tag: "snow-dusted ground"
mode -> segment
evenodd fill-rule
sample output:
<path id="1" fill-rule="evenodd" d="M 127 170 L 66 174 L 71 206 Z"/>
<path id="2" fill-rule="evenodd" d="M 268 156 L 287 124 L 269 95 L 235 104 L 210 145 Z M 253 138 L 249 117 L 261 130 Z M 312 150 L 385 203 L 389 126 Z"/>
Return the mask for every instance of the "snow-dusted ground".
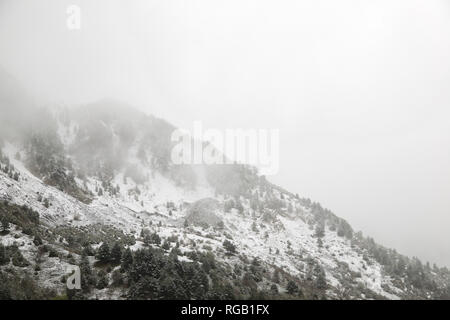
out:
<path id="1" fill-rule="evenodd" d="M 25 271 L 35 279 L 39 285 L 43 287 L 60 289 L 62 287 L 61 278 L 66 275 L 72 272 L 73 268 L 74 267 L 59 257 L 49 257 L 47 252 L 41 256 L 38 252 L 38 247 L 33 244 L 33 238 L 24 234 L 13 225 L 10 231 L 7 235 L 0 236 L 0 243 L 5 246 L 17 246 L 20 251 L 29 264 L 28 266 L 19 268 L 21 271 Z M 50 246 L 62 256 L 66 256 L 69 252 L 61 249 L 56 246 Z M 34 268 L 37 263 L 39 264 L 40 270 L 39 272 L 34 272 Z M 49 244 L 44 241 L 44 244 L 48 245 Z M 10 261 L 10 266 L 13 264 Z"/>
<path id="2" fill-rule="evenodd" d="M 143 176 L 148 178 L 144 184 L 137 185 L 131 178 L 124 179 L 123 172 L 116 175 L 111 185 L 120 187 L 119 195 L 111 195 L 106 192 L 101 196 L 97 196 L 96 190 L 102 183 L 91 177 L 84 182 L 77 180 L 78 184 L 96 195 L 92 203 L 84 204 L 63 192 L 45 184 L 26 169 L 22 162 L 14 158 L 18 150 L 13 145 L 6 143 L 3 152 L 7 154 L 15 168 L 22 174 L 18 182 L 12 179 L 0 171 L 0 198 L 6 198 L 13 203 L 30 207 L 39 213 L 42 221 L 50 226 L 63 225 L 80 226 L 98 223 L 114 226 L 128 234 L 139 234 L 143 227 L 157 231 L 163 239 L 175 235 L 184 242 L 180 247 L 181 252 L 188 250 L 189 243 L 195 241 L 199 250 L 206 250 L 221 251 L 227 234 L 236 246 L 239 253 L 251 258 L 256 257 L 271 266 L 276 266 L 293 275 L 305 276 L 306 272 L 305 258 L 310 257 L 324 268 L 327 282 L 336 293 L 342 286 L 343 276 L 341 267 L 344 263 L 351 272 L 360 274 L 357 280 L 362 285 L 378 294 L 390 299 L 399 298 L 391 292 L 398 292 L 387 276 L 383 274 L 381 265 L 374 261 L 366 262 L 361 254 L 352 248 L 350 241 L 327 229 L 320 249 L 313 230 L 304 222 L 308 209 L 302 207 L 296 199 L 289 199 L 298 213 L 285 213 L 276 215 L 273 222 L 265 222 L 244 203 L 246 213 L 240 214 L 235 208 L 229 212 L 219 210 L 215 213 L 224 221 L 224 231 L 207 230 L 193 226 L 182 228 L 188 204 L 207 197 L 214 197 L 213 191 L 203 179 L 196 190 L 189 190 L 176 186 L 173 181 L 141 165 L 136 156 L 137 150 L 131 148 L 128 163 L 138 166 Z M 67 263 L 51 258 L 44 261 L 43 270 L 39 275 L 40 281 L 50 286 L 55 285 L 68 266 Z M 36 249 L 30 237 L 22 235 L 20 249 L 27 259 L 33 259 Z M 76 127 L 73 123 L 66 127 L 59 127 L 58 131 L 63 142 L 67 145 L 73 141 Z M 8 244 L 18 240 L 13 237 L 19 231 L 13 231 L 9 235 L 0 237 L 1 243 Z M 105 291 L 95 293 L 104 298 L 117 298 L 118 292 Z M 218 258 L 229 264 L 240 263 L 238 258 L 223 255 Z M 39 197 L 49 199 L 50 206 L 46 208 Z M 141 247 L 142 243 L 138 241 L 131 249 L 135 250 Z M 168 209 L 167 202 L 173 202 L 174 208 Z M 253 226 L 256 221 L 258 231 L 254 231 Z M 139 187 L 139 195 L 132 191 Z M 382 288 L 390 288 L 389 292 Z"/>

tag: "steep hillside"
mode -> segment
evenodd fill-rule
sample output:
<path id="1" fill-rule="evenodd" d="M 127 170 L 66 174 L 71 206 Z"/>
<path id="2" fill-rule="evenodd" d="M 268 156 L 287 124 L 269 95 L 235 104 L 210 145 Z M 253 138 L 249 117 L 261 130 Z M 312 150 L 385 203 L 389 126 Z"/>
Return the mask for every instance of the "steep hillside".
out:
<path id="1" fill-rule="evenodd" d="M 381 246 L 352 229 L 348 223 L 317 203 L 304 199 L 270 183 L 253 168 L 242 165 L 174 165 L 169 158 L 173 146 L 169 136 L 175 128 L 164 120 L 142 114 L 128 106 L 114 101 L 103 101 L 78 108 L 41 110 L 37 113 L 18 100 L 12 99 L 33 117 L 12 117 L 11 100 L 3 99 L 0 108 L 2 122 L 27 120 L 27 126 L 12 125 L 2 133 L 0 161 L 0 298 L 27 299 L 35 298 L 166 299 L 222 299 L 245 298 L 302 299 L 450 299 L 450 273 L 447 269 L 421 263 L 417 258 L 409 258 Z M 80 266 L 82 289 L 67 289 L 66 280 L 74 266 Z"/>

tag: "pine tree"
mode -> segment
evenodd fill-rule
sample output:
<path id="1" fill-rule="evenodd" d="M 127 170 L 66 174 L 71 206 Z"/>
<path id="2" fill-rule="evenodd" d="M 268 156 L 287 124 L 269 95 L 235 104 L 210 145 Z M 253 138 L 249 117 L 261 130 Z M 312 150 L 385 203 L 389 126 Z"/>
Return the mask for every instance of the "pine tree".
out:
<path id="1" fill-rule="evenodd" d="M 165 277 L 161 282 L 159 292 L 160 298 L 166 300 L 171 300 L 178 299 L 178 291 L 177 287 L 174 282 L 170 277 Z"/>
<path id="2" fill-rule="evenodd" d="M 209 280 L 207 274 L 202 270 L 197 270 L 192 278 L 192 285 L 193 297 L 191 298 L 197 299 L 203 299 L 209 289 Z"/>
<path id="3" fill-rule="evenodd" d="M 278 295 L 279 292 L 278 287 L 276 284 L 272 284 L 270 290 L 273 295 Z"/>
<path id="4" fill-rule="evenodd" d="M 162 249 L 166 250 L 170 250 L 171 247 L 169 241 L 166 240 L 163 242 Z"/>
<path id="5" fill-rule="evenodd" d="M 81 287 L 84 292 L 89 292 L 91 288 L 91 286 L 95 284 L 95 280 L 90 265 L 88 257 L 85 252 L 83 252 L 81 257 L 80 266 L 79 264 L 80 269 L 81 279 Z"/>
<path id="6" fill-rule="evenodd" d="M 228 255 L 232 255 L 236 253 L 236 249 L 235 245 L 228 240 L 225 240 L 223 244 L 223 246 L 225 249 Z"/>
<path id="7" fill-rule="evenodd" d="M 124 279 L 122 273 L 118 270 L 114 270 L 111 277 L 112 279 L 112 284 L 115 286 L 119 286 L 123 284 L 124 283 Z"/>
<path id="8" fill-rule="evenodd" d="M 324 237 L 325 233 L 325 229 L 324 224 L 323 222 L 318 222 L 320 223 L 317 223 L 315 230 L 315 235 L 317 238 L 321 238 Z"/>
<path id="9" fill-rule="evenodd" d="M 97 253 L 96 258 L 101 262 L 109 262 L 111 257 L 110 254 L 110 250 L 108 245 L 105 241 L 100 247 Z"/>
<path id="10" fill-rule="evenodd" d="M 110 257 L 111 261 L 115 263 L 120 263 L 122 255 L 122 250 L 119 244 L 119 243 L 116 242 L 111 250 Z"/>
<path id="11" fill-rule="evenodd" d="M 128 247 L 123 253 L 122 257 L 121 268 L 124 271 L 128 271 L 133 263 L 133 257 L 130 249 Z"/>
<path id="12" fill-rule="evenodd" d="M 236 209 L 237 209 L 239 214 L 242 214 L 244 212 L 244 208 L 240 200 L 238 198 L 236 201 Z"/>
<path id="13" fill-rule="evenodd" d="M 87 256 L 93 256 L 95 255 L 94 251 L 92 247 L 88 242 L 84 247 L 83 250 L 83 254 L 85 254 Z"/>
<path id="14" fill-rule="evenodd" d="M 8 258 L 6 253 L 6 249 L 0 242 L 0 265 L 7 264 L 5 263 L 9 262 L 9 258 Z"/>
<path id="15" fill-rule="evenodd" d="M 21 267 L 26 267 L 30 265 L 31 264 L 27 261 L 19 250 L 18 250 L 13 254 L 12 258 L 12 262 L 14 266 Z"/>
<path id="16" fill-rule="evenodd" d="M 36 245 L 34 246 L 39 246 L 43 244 L 43 242 L 39 235 L 35 235 L 33 242 Z"/>
<path id="17" fill-rule="evenodd" d="M 278 284 L 280 283 L 280 273 L 278 268 L 276 269 L 275 270 L 273 274 L 272 281 Z"/>
<path id="18" fill-rule="evenodd" d="M 98 278 L 96 287 L 100 290 L 105 288 L 109 285 L 106 272 L 104 270 L 100 270 L 98 274 Z"/>
<path id="19" fill-rule="evenodd" d="M 290 280 L 287 285 L 287 292 L 291 295 L 295 295 L 298 291 L 298 287 L 296 283 L 294 281 Z"/>
<path id="20" fill-rule="evenodd" d="M 157 245 L 160 245 L 161 244 L 161 240 L 160 236 L 156 233 L 153 233 L 150 237 L 150 243 Z"/>
<path id="21" fill-rule="evenodd" d="M 4 232 L 8 231 L 10 226 L 9 227 L 9 222 L 6 216 L 2 216 L 1 220 L 2 230 Z"/>
<path id="22" fill-rule="evenodd" d="M 317 265 L 315 269 L 316 276 L 315 285 L 318 289 L 326 289 L 327 285 L 325 272 L 324 272 L 323 268 L 319 265 Z"/>

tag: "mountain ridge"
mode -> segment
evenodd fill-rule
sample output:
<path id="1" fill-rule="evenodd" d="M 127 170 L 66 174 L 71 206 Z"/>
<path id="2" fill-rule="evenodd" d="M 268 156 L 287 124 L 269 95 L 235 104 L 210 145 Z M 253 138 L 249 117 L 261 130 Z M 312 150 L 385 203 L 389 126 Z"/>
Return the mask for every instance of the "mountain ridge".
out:
<path id="1" fill-rule="evenodd" d="M 450 297 L 450 274 L 448 269 L 421 263 L 416 257 L 411 259 L 376 244 L 374 240 L 354 231 L 350 224 L 319 204 L 293 194 L 259 176 L 254 168 L 244 165 L 174 165 L 170 159 L 171 143 L 170 134 L 176 128 L 166 121 L 150 116 L 109 99 L 82 107 L 34 113 L 33 126 L 20 126 L 20 131 L 2 135 L 0 147 L 0 196 L 2 200 L 0 218 L 5 222 L 0 237 L 5 259 L 0 246 L 0 270 L 8 285 L 3 294 L 21 296 L 22 292 L 14 287 L 17 274 L 25 276 L 36 290 L 29 293 L 43 297 L 122 299 L 208 298 L 363 299 L 442 299 Z M 64 281 L 71 266 L 79 266 L 82 271 L 82 290 L 67 290 Z M 11 106 L 7 100 L 1 100 L 0 112 L 4 122 L 11 113 L 1 113 Z M 196 286 L 204 288 L 203 292 L 195 291 Z M 39 219 L 29 220 L 37 215 Z"/>

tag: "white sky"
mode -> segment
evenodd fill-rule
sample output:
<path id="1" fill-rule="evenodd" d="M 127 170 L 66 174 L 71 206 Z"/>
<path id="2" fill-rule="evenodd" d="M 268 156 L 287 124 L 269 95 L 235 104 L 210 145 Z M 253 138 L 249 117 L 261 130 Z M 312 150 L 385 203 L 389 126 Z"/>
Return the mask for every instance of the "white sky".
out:
<path id="1" fill-rule="evenodd" d="M 281 141 L 280 172 L 272 180 L 292 191 L 321 203 L 379 242 L 405 253 L 450 266 L 450 2 L 443 0 L 345 0 L 337 1 L 263 0 L 135 1 L 89 0 L 0 0 L 0 64 L 36 93 L 50 100 L 69 104 L 89 101 L 104 97 L 117 97 L 184 128 L 192 128 L 193 121 L 200 120 L 208 128 L 279 128 Z M 71 4 L 80 5 L 82 12 L 82 30 L 72 32 L 66 28 L 66 8 Z"/>

